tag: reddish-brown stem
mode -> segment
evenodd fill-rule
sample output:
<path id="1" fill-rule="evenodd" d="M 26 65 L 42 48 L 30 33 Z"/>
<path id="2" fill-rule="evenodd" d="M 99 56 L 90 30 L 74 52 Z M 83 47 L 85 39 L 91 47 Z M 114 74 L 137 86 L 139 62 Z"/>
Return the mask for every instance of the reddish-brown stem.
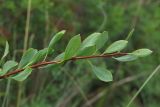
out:
<path id="1" fill-rule="evenodd" d="M 115 57 L 127 55 L 129 53 L 112 53 L 110 54 L 103 54 L 99 55 L 87 56 L 73 57 L 72 58 L 67 60 L 67 61 L 72 60 L 70 61 L 74 61 L 82 59 L 98 58 L 103 57 L 101 58 L 106 58 Z M 36 64 L 29 66 L 32 68 L 36 68 L 41 67 L 45 65 L 54 64 L 58 64 L 62 62 L 63 61 L 58 60 L 60 61 L 46 61 L 40 62 Z M 17 69 L 12 71 L 11 71 L 8 73 L 2 76 L 0 76 L 0 79 L 6 78 L 10 76 L 18 73 L 23 71 L 25 69 Z"/>

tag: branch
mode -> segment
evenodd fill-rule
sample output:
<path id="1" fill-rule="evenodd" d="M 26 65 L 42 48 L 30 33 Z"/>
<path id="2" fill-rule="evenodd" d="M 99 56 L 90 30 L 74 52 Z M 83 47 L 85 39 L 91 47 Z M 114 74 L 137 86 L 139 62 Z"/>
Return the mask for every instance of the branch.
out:
<path id="1" fill-rule="evenodd" d="M 87 56 L 73 57 L 67 60 L 68 61 L 74 61 L 82 59 L 86 59 L 97 58 L 108 58 L 113 57 L 124 56 L 128 54 L 129 53 L 113 53 L 109 54 L 103 54 L 99 55 Z M 41 67 L 46 65 L 53 64 L 58 64 L 62 62 L 61 60 L 57 61 L 46 61 L 40 62 L 36 64 L 30 66 L 30 68 L 34 68 L 33 69 Z M 18 69 L 11 71 L 8 73 L 2 76 L 0 76 L 0 79 L 3 79 L 15 74 L 22 72 L 24 69 L 25 71 L 24 67 L 23 69 Z"/>

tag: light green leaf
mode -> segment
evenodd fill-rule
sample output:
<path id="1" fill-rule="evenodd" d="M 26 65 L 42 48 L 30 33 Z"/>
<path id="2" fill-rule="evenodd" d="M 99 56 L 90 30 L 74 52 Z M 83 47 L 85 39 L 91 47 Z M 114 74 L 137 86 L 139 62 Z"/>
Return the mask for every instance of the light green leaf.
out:
<path id="1" fill-rule="evenodd" d="M 47 54 L 48 50 L 48 48 L 44 48 L 44 49 L 38 51 L 33 58 L 31 62 L 31 64 L 36 63 L 40 61 L 43 61 Z"/>
<path id="2" fill-rule="evenodd" d="M 89 46 L 91 47 L 86 47 L 83 51 L 79 51 L 77 55 L 80 56 L 84 56 L 93 55 L 96 51 L 96 46 Z"/>
<path id="3" fill-rule="evenodd" d="M 124 62 L 136 60 L 138 57 L 134 55 L 128 54 L 130 55 L 127 55 L 115 58 L 114 59 L 118 60 L 116 61 Z"/>
<path id="4" fill-rule="evenodd" d="M 132 54 L 137 56 L 138 57 L 144 57 L 149 55 L 153 52 L 151 50 L 147 49 L 143 48 L 145 49 L 139 49 L 133 52 L 132 53 Z"/>
<path id="5" fill-rule="evenodd" d="M 8 55 L 9 51 L 9 45 L 7 41 L 6 40 L 6 44 L 4 53 L 1 59 L 2 60 Z"/>
<path id="6" fill-rule="evenodd" d="M 82 56 L 86 54 L 88 50 L 87 50 L 88 48 L 90 53 L 90 50 L 94 51 L 93 47 L 95 46 L 96 46 L 96 41 L 97 43 L 99 36 L 102 34 L 100 33 L 94 33 L 90 35 L 83 41 L 79 51 L 78 54 L 81 54 Z M 86 53 L 84 54 L 81 53 Z M 97 47 L 95 47 L 95 48 L 96 48 Z"/>
<path id="7" fill-rule="evenodd" d="M 75 55 L 76 55 L 76 54 L 79 49 L 81 45 L 81 39 L 80 35 L 75 35 L 77 36 L 72 37 L 68 44 L 66 48 L 65 53 L 64 59 L 66 60 L 69 59 Z"/>
<path id="8" fill-rule="evenodd" d="M 107 82 L 114 80 L 113 79 L 112 75 L 110 71 L 102 67 L 97 67 L 90 63 L 90 64 L 92 68 L 92 70 L 97 77 L 102 81 Z"/>
<path id="9" fill-rule="evenodd" d="M 129 41 L 124 40 L 120 40 L 118 41 L 117 41 L 113 43 L 106 49 L 104 53 L 112 53 L 120 51 L 126 47 L 128 42 Z"/>
<path id="10" fill-rule="evenodd" d="M 32 68 L 26 68 L 26 69 L 15 76 L 11 77 L 13 79 L 17 81 L 23 81 L 31 74 L 32 70 Z"/>
<path id="11" fill-rule="evenodd" d="M 37 50 L 32 48 L 31 48 L 27 50 L 22 57 L 20 61 L 18 69 L 19 68 L 23 68 L 30 65 L 31 63 L 32 58 L 33 59 L 37 52 Z"/>
<path id="12" fill-rule="evenodd" d="M 97 50 L 98 49 L 102 48 L 108 39 L 108 33 L 109 32 L 105 31 L 101 33 L 101 36 L 100 34 L 97 40 L 96 43 Z"/>
<path id="13" fill-rule="evenodd" d="M 54 36 L 53 37 L 50 42 L 48 48 L 49 54 L 51 50 L 52 51 L 54 47 L 55 43 L 56 43 L 62 38 L 66 31 L 64 30 L 63 30 L 59 32 Z"/>
<path id="14" fill-rule="evenodd" d="M 96 43 L 98 39 L 98 37 L 102 34 L 100 33 L 94 33 L 90 35 L 82 42 L 81 49 L 81 50 L 86 49 L 84 48 L 92 46 L 96 45 Z"/>
<path id="15" fill-rule="evenodd" d="M 14 67 L 18 65 L 18 63 L 14 61 L 10 60 L 12 61 L 7 61 L 3 66 L 2 71 L 0 73 L 1 76 L 5 74 Z"/>

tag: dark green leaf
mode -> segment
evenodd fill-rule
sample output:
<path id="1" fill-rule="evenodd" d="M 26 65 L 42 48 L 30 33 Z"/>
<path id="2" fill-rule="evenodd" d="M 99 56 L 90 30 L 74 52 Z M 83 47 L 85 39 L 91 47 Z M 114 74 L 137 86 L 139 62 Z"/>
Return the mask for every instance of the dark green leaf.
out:
<path id="1" fill-rule="evenodd" d="M 27 50 L 22 57 L 20 61 L 18 69 L 19 68 L 23 68 L 30 65 L 31 61 L 34 57 L 36 55 L 37 51 L 36 49 L 31 48 Z"/>
<path id="2" fill-rule="evenodd" d="M 14 61 L 7 61 L 3 66 L 3 68 L 1 72 L 0 73 L 1 76 L 5 74 L 14 67 L 18 65 L 18 63 Z"/>
<path id="3" fill-rule="evenodd" d="M 65 57 L 64 58 L 65 60 L 69 59 L 75 55 L 76 55 L 76 54 L 79 49 L 81 45 L 81 39 L 80 35 L 76 35 L 78 36 L 74 36 L 73 39 L 72 37 L 68 44 L 65 51 Z"/>
<path id="4" fill-rule="evenodd" d="M 13 79 L 17 81 L 23 81 L 31 74 L 32 70 L 32 68 L 26 68 L 26 69 L 15 76 L 11 77 Z"/>
<path id="5" fill-rule="evenodd" d="M 117 41 L 113 43 L 106 49 L 104 53 L 112 53 L 120 51 L 126 47 L 128 42 L 129 41 L 124 40 L 120 40 L 118 41 Z"/>

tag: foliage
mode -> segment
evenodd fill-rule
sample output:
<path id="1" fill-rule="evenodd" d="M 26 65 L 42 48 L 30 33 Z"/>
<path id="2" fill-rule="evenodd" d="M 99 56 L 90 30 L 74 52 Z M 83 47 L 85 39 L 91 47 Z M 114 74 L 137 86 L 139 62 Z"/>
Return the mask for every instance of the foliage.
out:
<path id="1" fill-rule="evenodd" d="M 27 69 L 28 67 L 44 61 L 63 61 L 58 64 L 51 64 L 43 66 L 39 68 L 34 68 L 29 78 L 25 79 L 20 89 L 19 83 L 9 78 L 0 80 L 0 96 L 1 98 L 0 103 L 2 107 L 16 106 L 20 99 L 20 106 L 24 107 L 53 107 L 51 106 L 59 107 L 61 106 L 66 107 L 86 107 L 89 101 L 93 107 L 104 107 L 107 105 L 114 107 L 123 107 L 127 105 L 130 100 L 141 86 L 151 72 L 159 65 L 160 59 L 159 53 L 160 51 L 159 45 L 160 37 L 160 32 L 159 28 L 160 22 L 160 4 L 159 0 L 137 0 L 133 1 L 123 0 L 121 1 L 113 0 L 47 0 L 32 0 L 31 11 L 31 17 L 29 29 L 29 41 L 27 45 L 28 49 L 34 50 L 36 49 L 34 57 L 28 60 L 21 69 Z M 17 1 L 13 0 L 2 0 L 0 3 L 0 52 L 0 56 L 5 56 L 0 62 L 1 66 L 0 73 L 3 68 L 3 75 L 11 71 L 19 69 L 18 62 L 22 61 L 22 56 L 24 56 L 23 49 L 24 37 L 28 0 Z M 109 58 L 97 58 L 91 59 L 64 61 L 65 52 L 68 41 L 77 34 L 81 34 L 81 45 L 77 53 L 72 53 L 73 56 L 81 57 L 88 56 L 99 55 L 103 54 L 108 47 L 117 40 L 126 40 L 129 42 L 126 47 L 121 51 L 125 52 L 129 52 L 128 55 Z M 136 98 L 130 107 L 139 107 L 143 106 L 148 107 L 159 107 L 160 104 L 159 99 L 160 92 L 159 79 L 159 75 L 155 75 L 149 83 L 144 88 L 140 94 Z M 98 79 L 95 75 L 94 71 L 88 62 L 88 60 L 94 65 L 94 67 L 102 69 L 104 71 L 109 71 L 113 76 L 114 81 L 107 83 L 98 80 Z M 48 49 L 50 41 L 54 38 L 58 31 L 66 32 L 61 37 Z M 154 51 L 153 55 L 145 58 L 141 58 L 141 52 L 145 51 L 147 56 L 150 52 L 146 47 Z M 4 53 L 5 41 L 9 42 L 10 49 L 6 49 L 6 55 Z M 134 33 L 132 30 L 133 35 L 127 37 L 129 31 L 134 28 Z M 12 76 L 17 76 L 25 72 L 20 72 Z M 144 47 L 142 50 L 136 50 L 142 47 Z M 19 97 L 19 92 L 23 95 Z M 119 47 L 118 52 L 121 50 Z M 95 36 L 101 34 L 101 36 Z M 85 44 L 84 41 L 88 41 Z M 66 29 L 66 31 L 61 30 Z"/>
<path id="2" fill-rule="evenodd" d="M 71 38 L 71 39 L 66 47 L 64 54 L 64 59 L 60 61 L 48 62 L 47 64 L 59 64 L 65 61 L 70 60 L 85 59 L 90 58 L 103 57 L 107 57 L 121 56 L 125 56 L 129 54 L 130 54 L 130 53 L 126 53 L 124 54 L 118 52 L 125 48 L 128 42 L 129 41 L 124 40 L 120 40 L 113 43 L 105 50 L 104 54 L 95 54 L 98 56 L 94 56 L 94 53 L 89 52 L 85 54 L 87 54 L 91 53 L 90 56 L 85 56 L 81 57 L 76 55 L 77 52 L 85 51 L 83 50 L 87 47 L 94 46 L 96 47 L 96 45 L 101 43 L 102 42 L 98 39 L 102 38 L 101 35 L 104 36 L 104 35 L 103 33 L 94 33 L 92 34 L 82 42 L 82 46 L 81 43 L 81 39 L 80 35 L 77 35 Z M 43 65 L 46 65 L 45 63 L 46 56 L 48 56 L 48 52 L 51 50 L 54 50 L 53 47 L 56 42 L 58 42 L 64 33 L 64 31 L 60 31 L 52 38 L 50 43 L 48 49 L 43 49 L 43 53 L 42 55 L 42 51 L 37 51 L 36 49 L 30 48 L 24 53 L 18 65 L 18 69 L 14 71 L 13 71 L 8 74 L 15 74 L 20 72 L 16 72 L 19 68 L 21 73 L 10 78 L 12 78 L 18 81 L 22 81 L 26 79 L 31 73 L 33 68 L 37 65 L 39 65 L 36 67 L 39 67 Z M 101 80 L 106 82 L 111 81 L 112 81 L 112 75 L 110 71 L 105 69 L 106 68 L 97 67 L 93 65 L 90 62 L 91 68 L 92 66 L 93 71 L 97 77 Z M 16 62 L 11 60 L 2 65 L 1 74 L 1 79 L 5 78 L 7 76 L 11 76 L 6 73 L 11 69 L 17 65 L 17 63 Z M 132 54 L 136 57 L 143 57 L 151 54 L 152 52 L 151 50 L 147 49 L 139 49 L 133 52 L 131 54 Z M 9 48 L 8 44 L 7 42 L 6 47 L 4 54 L 1 59 L 2 59 L 7 55 Z M 99 49 L 95 48 L 94 52 L 99 51 L 97 50 Z M 41 62 L 37 62 L 38 61 L 42 59 L 45 59 Z M 105 53 L 110 53 L 112 54 L 107 54 L 110 56 L 106 56 L 108 55 Z M 38 64 L 32 65 L 32 64 L 36 62 L 36 63 Z M 105 35 L 106 36 L 108 36 L 109 35 Z"/>

